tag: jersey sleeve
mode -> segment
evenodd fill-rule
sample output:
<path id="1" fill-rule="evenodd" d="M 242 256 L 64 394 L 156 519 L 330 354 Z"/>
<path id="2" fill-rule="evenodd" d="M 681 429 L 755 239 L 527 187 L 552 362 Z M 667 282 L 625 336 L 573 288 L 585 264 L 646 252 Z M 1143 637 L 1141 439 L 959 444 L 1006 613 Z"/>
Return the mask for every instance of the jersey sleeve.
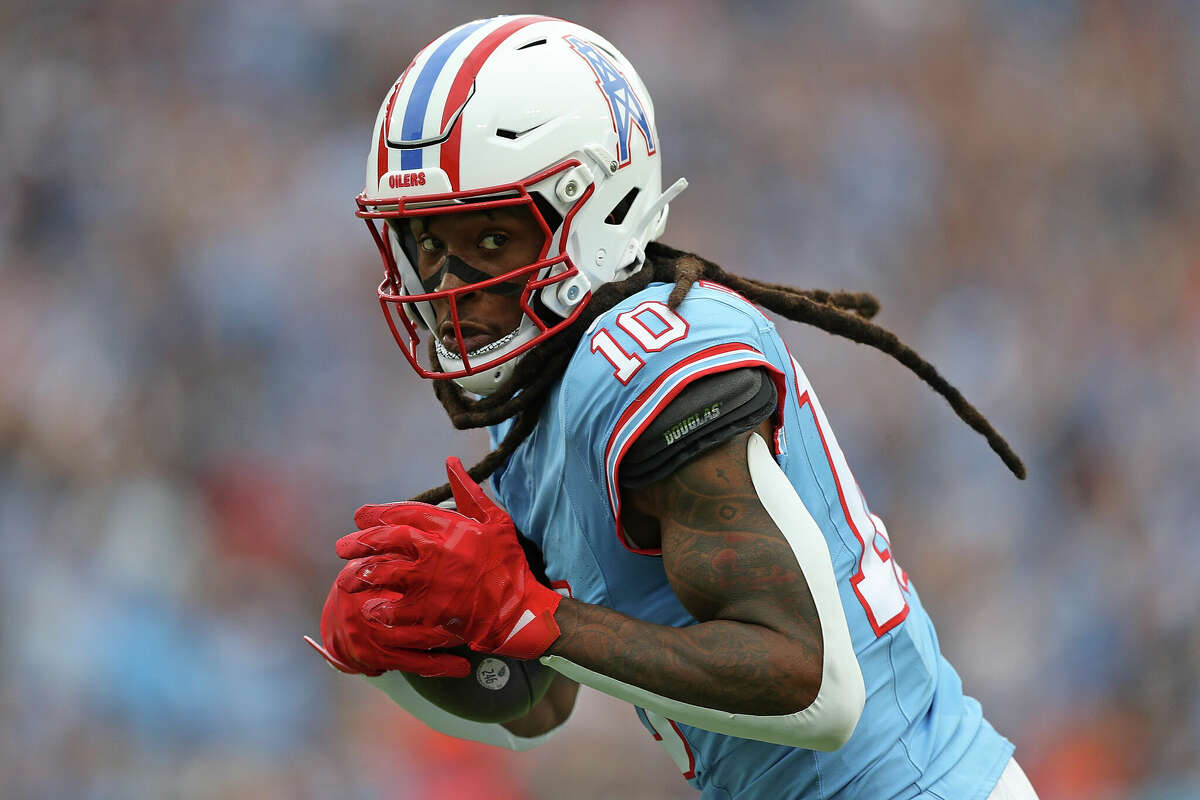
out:
<path id="1" fill-rule="evenodd" d="M 666 407 L 692 382 L 709 375 L 749 367 L 766 368 L 773 380 L 781 408 L 785 390 L 784 374 L 771 358 L 774 327 L 752 304 L 729 290 L 711 284 L 694 286 L 680 307 L 671 311 L 666 302 L 671 286 L 655 284 L 601 315 L 584 336 L 567 369 L 562 388 L 562 422 L 575 463 L 581 465 L 586 476 L 567 476 L 570 482 L 586 478 L 592 491 L 602 491 L 609 513 L 607 529 L 615 532 L 622 545 L 631 551 L 658 556 L 659 551 L 640 549 L 626 538 L 620 524 L 620 476 L 622 461 L 638 438 Z"/>
<path id="2" fill-rule="evenodd" d="M 635 489 L 650 485 L 668 476 L 685 463 L 741 433 L 753 429 L 776 412 L 778 405 L 776 389 L 768 371 L 760 367 L 743 367 L 704 376 L 690 382 L 649 424 L 627 450 L 622 461 L 619 478 L 622 489 Z"/>

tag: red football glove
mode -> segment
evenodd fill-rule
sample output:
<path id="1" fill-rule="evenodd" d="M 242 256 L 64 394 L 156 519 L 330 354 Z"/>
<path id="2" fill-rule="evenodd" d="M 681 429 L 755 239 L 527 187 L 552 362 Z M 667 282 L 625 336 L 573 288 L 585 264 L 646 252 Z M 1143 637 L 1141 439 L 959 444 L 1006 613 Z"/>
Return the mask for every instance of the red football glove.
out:
<path id="1" fill-rule="evenodd" d="M 467 642 L 472 649 L 529 660 L 541 655 L 561 633 L 553 615 L 563 597 L 537 581 L 528 566 L 511 518 L 485 495 L 456 458 L 447 459 L 447 473 L 458 511 L 419 503 L 401 503 L 361 507 L 354 517 L 361 531 L 341 538 L 336 545 L 338 556 L 352 560 L 339 576 L 334 589 L 352 597 L 366 595 L 373 599 L 361 606 L 372 636 L 382 643 L 381 631 L 387 630 L 386 646 L 424 649 Z"/>
<path id="2" fill-rule="evenodd" d="M 321 636 L 324 647 L 305 635 L 306 642 L 320 653 L 331 666 L 345 673 L 376 676 L 390 669 L 419 674 L 428 677 L 465 677 L 470 671 L 469 662 L 464 658 L 446 653 L 430 652 L 412 648 L 407 636 L 402 643 L 395 640 L 396 629 L 374 623 L 373 611 L 380 604 L 389 602 L 394 593 L 384 591 L 347 593 L 335 582 L 324 605 L 321 623 Z"/>

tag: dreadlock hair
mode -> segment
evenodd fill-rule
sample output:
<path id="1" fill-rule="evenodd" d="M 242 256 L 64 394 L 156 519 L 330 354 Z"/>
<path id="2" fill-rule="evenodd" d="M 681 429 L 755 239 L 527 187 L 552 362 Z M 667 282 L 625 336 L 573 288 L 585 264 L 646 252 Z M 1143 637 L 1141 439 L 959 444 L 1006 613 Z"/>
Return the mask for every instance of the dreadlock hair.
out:
<path id="1" fill-rule="evenodd" d="M 697 255 L 656 242 L 647 244 L 645 266 L 626 279 L 599 287 L 579 317 L 562 332 L 525 354 L 515 367 L 510 378 L 492 395 L 473 400 L 451 380 L 434 380 L 434 390 L 457 430 L 484 427 L 515 417 L 515 421 L 499 446 L 467 471 L 474 480 L 480 483 L 502 466 L 534 429 L 550 391 L 564 371 L 581 337 L 594 320 L 626 298 L 657 281 L 674 284 L 667 303 L 672 310 L 678 307 L 696 280 L 707 279 L 739 292 L 752 302 L 793 321 L 808 324 L 889 354 L 945 398 L 959 417 L 984 438 L 1014 475 L 1023 480 L 1026 474 L 1024 464 L 986 418 L 927 362 L 893 333 L 870 321 L 880 308 L 876 298 L 868 293 L 803 290 L 727 273 L 720 266 Z M 417 495 L 413 501 L 439 503 L 452 496 L 448 483 Z"/>

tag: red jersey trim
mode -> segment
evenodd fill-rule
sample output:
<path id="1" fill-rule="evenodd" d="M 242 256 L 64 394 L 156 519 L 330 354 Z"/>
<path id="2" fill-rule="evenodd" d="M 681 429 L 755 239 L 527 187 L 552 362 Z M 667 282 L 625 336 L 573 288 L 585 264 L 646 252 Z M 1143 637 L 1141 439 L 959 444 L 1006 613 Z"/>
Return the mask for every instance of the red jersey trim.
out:
<path id="1" fill-rule="evenodd" d="M 844 488 L 827 441 L 825 433 L 810 397 L 806 390 L 799 398 L 799 404 L 802 409 L 807 407 L 812 415 L 815 427 L 821 440 L 838 495 L 844 517 L 864 552 L 868 544 L 855 523 L 849 509 Z M 869 602 L 860 590 L 859 585 L 866 578 L 862 565 L 863 555 L 858 557 L 858 571 L 849 581 L 859 601 L 876 636 L 880 637 L 907 619 L 911 606 L 906 602 L 902 610 L 890 618 L 881 622 L 877 620 Z M 873 546 L 874 530 L 873 533 L 871 546 Z"/>
<path id="2" fill-rule="evenodd" d="M 778 397 L 775 424 L 777 428 L 782 427 L 784 400 L 786 396 L 786 375 L 769 362 L 763 354 L 749 345 L 733 343 L 713 346 L 682 359 L 663 373 L 630 404 L 619 418 L 607 442 L 604 460 L 606 483 L 618 541 L 629 551 L 643 555 L 661 556 L 661 548 L 636 548 L 625 536 L 620 520 L 620 499 L 619 476 L 620 463 L 631 445 L 660 412 L 693 381 L 704 376 L 742 367 L 764 367 L 768 370 L 777 389 Z M 651 411 L 627 437 L 626 428 L 632 419 L 645 409 L 650 400 L 662 386 L 672 380 L 678 380 L 678 385 L 673 386 L 650 407 Z M 699 362 L 741 352 L 745 357 L 690 371 Z M 624 439 L 624 444 L 614 453 L 618 439 Z"/>

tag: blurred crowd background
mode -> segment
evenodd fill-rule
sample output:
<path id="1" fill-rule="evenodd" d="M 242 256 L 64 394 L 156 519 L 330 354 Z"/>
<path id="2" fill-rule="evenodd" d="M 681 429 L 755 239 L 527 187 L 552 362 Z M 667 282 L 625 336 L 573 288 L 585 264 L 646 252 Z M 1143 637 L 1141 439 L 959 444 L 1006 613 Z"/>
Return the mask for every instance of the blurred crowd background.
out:
<path id="1" fill-rule="evenodd" d="M 884 306 L 879 318 L 962 389 L 1026 459 L 1030 478 L 1020 483 L 936 395 L 886 356 L 789 322 L 782 331 L 817 387 L 859 480 L 938 625 L 943 648 L 1047 800 L 1200 798 L 1200 42 L 1200 5 L 1190 0 L 935 0 L 568 2 L 505 10 L 484 2 L 424 3 L 372 0 L 10 0 L 0 6 L 0 795 L 9 798 L 685 798 L 695 796 L 627 708 L 586 690 L 567 730 L 532 754 L 514 755 L 431 735 L 363 682 L 335 674 L 304 646 L 339 563 L 331 548 L 361 502 L 403 499 L 440 481 L 445 455 L 481 456 L 485 438 L 453 431 L 433 396 L 397 352 L 374 299 L 379 257 L 353 210 L 378 101 L 418 48 L 457 23 L 507 10 L 550 12 L 594 27 L 636 63 L 656 102 L 666 179 L 689 177 L 664 240 L 702 253 L 736 272 L 806 287 L 874 291 Z"/>

